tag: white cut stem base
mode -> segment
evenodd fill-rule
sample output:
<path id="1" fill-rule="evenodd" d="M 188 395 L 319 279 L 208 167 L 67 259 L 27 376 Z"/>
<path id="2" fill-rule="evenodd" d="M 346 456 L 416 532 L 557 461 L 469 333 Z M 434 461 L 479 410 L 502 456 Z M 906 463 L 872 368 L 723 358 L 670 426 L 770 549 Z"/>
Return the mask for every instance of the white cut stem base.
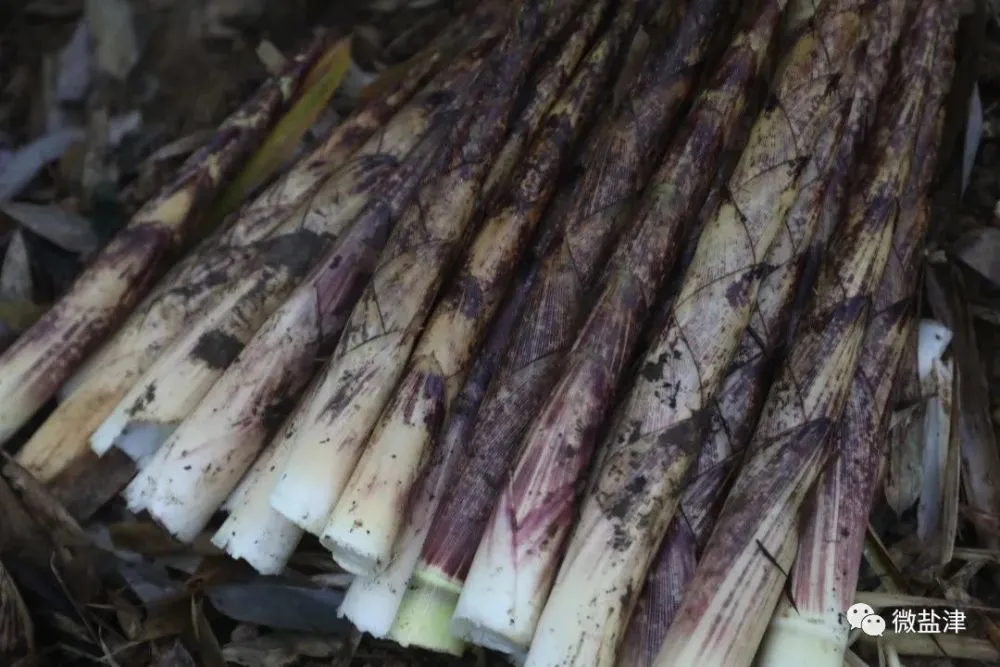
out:
<path id="1" fill-rule="evenodd" d="M 238 505 L 230 508 L 230 515 L 213 537 L 211 542 L 235 559 L 243 559 L 258 572 L 265 575 L 279 574 L 283 571 L 301 540 L 302 530 L 271 508 L 269 500 L 270 490 L 277 475 L 273 455 L 269 450 L 260 458 L 271 465 L 256 466 L 248 474 L 249 478 L 230 497 L 239 493 Z"/>
<path id="2" fill-rule="evenodd" d="M 400 586 L 380 575 L 372 577 L 355 577 L 348 589 L 338 611 L 338 616 L 346 618 L 361 631 L 367 633 L 376 638 L 383 639 L 387 637 L 392 626 L 406 590 L 406 581 Z"/>
<path id="3" fill-rule="evenodd" d="M 104 456 L 115 444 L 117 440 L 127 426 L 129 418 L 125 411 L 120 404 L 116 407 L 103 423 L 98 427 L 90 438 L 90 445 L 93 451 L 99 456 Z"/>
<path id="4" fill-rule="evenodd" d="M 805 664 L 811 667 L 842 667 L 850 629 L 842 622 L 840 614 L 805 613 L 801 614 L 783 604 L 773 618 L 756 656 L 755 667 L 801 667 Z"/>
<path id="5" fill-rule="evenodd" d="M 347 572 L 360 577 L 365 577 L 374 575 L 383 567 L 383 562 L 380 556 L 381 550 L 359 535 L 359 539 L 350 539 L 355 536 L 345 536 L 349 539 L 330 539 L 326 534 L 321 542 L 330 551 L 335 562 Z"/>
<path id="6" fill-rule="evenodd" d="M 138 469 L 145 468 L 162 445 L 176 429 L 177 424 L 156 424 L 148 422 L 139 422 L 127 424 L 114 443 L 115 447 L 121 450 L 135 462 Z"/>

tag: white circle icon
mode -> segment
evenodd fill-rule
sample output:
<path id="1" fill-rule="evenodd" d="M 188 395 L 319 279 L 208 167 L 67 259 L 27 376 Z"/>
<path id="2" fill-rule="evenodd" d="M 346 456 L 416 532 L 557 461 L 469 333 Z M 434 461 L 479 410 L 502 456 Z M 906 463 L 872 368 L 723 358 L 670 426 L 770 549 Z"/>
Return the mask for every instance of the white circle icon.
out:
<path id="1" fill-rule="evenodd" d="M 878 637 L 882 636 L 886 628 L 886 623 L 883 618 L 875 614 L 870 614 L 863 619 L 861 623 L 861 630 L 867 635 L 873 637 Z"/>
<path id="2" fill-rule="evenodd" d="M 847 610 L 846 615 L 849 624 L 852 629 L 859 629 L 866 634 L 870 636 L 880 636 L 884 633 L 886 626 L 885 620 L 879 616 L 875 614 L 874 610 L 870 605 L 863 603 L 856 603 Z"/>
<path id="3" fill-rule="evenodd" d="M 848 608 L 846 615 L 849 624 L 852 629 L 857 629 L 861 628 L 861 622 L 865 617 L 875 614 L 874 610 L 870 605 L 863 603 L 856 603 Z"/>

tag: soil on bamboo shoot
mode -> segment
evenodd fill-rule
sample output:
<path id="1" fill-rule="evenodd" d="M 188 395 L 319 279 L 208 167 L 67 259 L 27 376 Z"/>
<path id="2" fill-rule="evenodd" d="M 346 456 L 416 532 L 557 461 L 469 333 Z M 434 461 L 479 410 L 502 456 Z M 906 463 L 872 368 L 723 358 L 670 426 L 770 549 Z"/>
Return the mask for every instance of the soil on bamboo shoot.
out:
<path id="1" fill-rule="evenodd" d="M 477 110 L 466 142 L 456 147 L 442 176 L 421 192 L 395 228 L 372 279 L 351 316 L 329 366 L 323 372 L 323 380 L 297 409 L 305 414 L 295 435 L 292 451 L 272 494 L 272 506 L 306 531 L 320 535 L 361 454 L 361 450 L 399 378 L 447 270 L 466 238 L 479 194 L 493 157 L 499 151 L 515 97 L 544 42 L 538 39 L 542 13 L 534 2 L 523 5 L 516 26 L 509 32 L 495 59 L 487 63 L 483 81 L 485 108 Z"/>
<path id="2" fill-rule="evenodd" d="M 237 171 L 296 91 L 314 63 L 324 54 L 327 39 L 317 39 L 314 44 L 291 60 L 287 72 L 264 83 L 255 96 L 223 122 L 212 140 L 188 159 L 172 183 L 137 212 L 130 222 L 97 256 L 69 290 L 43 317 L 0 356 L 0 442 L 6 441 L 77 370 L 81 362 L 110 331 L 122 321 L 175 259 L 175 254 L 197 235 L 201 215 L 227 180 Z"/>
<path id="3" fill-rule="evenodd" d="M 949 18 L 945 9 L 939 25 L 941 43 L 936 44 L 931 81 L 895 228 L 891 251 L 878 289 L 844 410 L 830 444 L 837 458 L 818 480 L 815 502 L 808 513 L 795 566 L 790 575 L 790 593 L 796 602 L 795 610 L 781 603 L 758 655 L 762 665 L 784 665 L 792 647 L 804 647 L 826 657 L 825 664 L 840 664 L 845 650 L 849 631 L 842 619 L 854 598 L 867 521 L 876 489 L 883 440 L 886 436 L 894 385 L 904 350 L 916 324 L 916 301 L 922 250 L 929 214 L 926 195 L 934 171 L 943 115 L 943 102 L 954 68 L 953 44 L 948 36 L 954 32 L 954 14 Z M 922 30 L 935 31 L 935 25 L 920 26 Z M 803 633 L 804 626 L 814 630 Z"/>
<path id="4" fill-rule="evenodd" d="M 821 269 L 815 293 L 763 407 L 761 420 L 747 451 L 747 459 L 724 506 L 673 626 L 669 630 L 656 665 L 686 664 L 691 661 L 711 665 L 749 665 L 766 628 L 766 620 L 781 593 L 782 584 L 797 546 L 798 512 L 824 464 L 830 459 L 829 436 L 841 413 L 858 358 L 872 296 L 887 261 L 901 190 L 909 169 L 915 135 L 928 86 L 929 49 L 924 49 L 918 58 L 903 58 L 905 76 L 902 100 L 887 127 L 880 127 L 875 140 L 874 166 L 852 196 L 848 217 Z M 940 36 L 938 30 L 909 32 L 916 41 L 933 44 Z M 709 641 L 709 626 L 716 627 L 724 622 L 726 633 Z M 926 2 L 924 10 L 935 14 L 935 8 Z"/>
<path id="5" fill-rule="evenodd" d="M 414 597 L 433 599 L 445 609 L 437 617 L 449 618 L 499 489 L 499 472 L 510 467 L 521 434 L 554 380 L 554 369 L 569 346 L 585 309 L 584 295 L 592 288 L 618 235 L 626 229 L 634 213 L 632 209 L 674 129 L 675 123 L 703 62 L 721 3 L 705 2 L 687 12 L 673 45 L 647 61 L 633 90 L 614 117 L 605 122 L 586 146 L 587 167 L 569 200 L 563 239 L 545 258 L 505 357 L 484 398 L 462 460 L 458 462 L 455 480 L 435 515 L 433 527 L 422 551 Z M 415 637 L 420 645 L 435 643 L 434 636 Z"/>
<path id="6" fill-rule="evenodd" d="M 496 214 L 489 217 L 478 233 L 458 274 L 428 321 L 396 395 L 384 411 L 353 474 L 321 537 L 343 567 L 371 575 L 388 561 L 402 523 L 403 506 L 454 399 L 485 329 L 500 303 L 504 291 L 554 189 L 560 167 L 575 144 L 592 108 L 632 31 L 635 13 L 630 3 L 617 13 L 611 29 L 598 41 L 547 118 L 544 129 L 515 180 L 515 186 Z M 595 3 L 588 11 L 589 25 L 596 26 L 603 11 L 604 3 Z"/>
<path id="7" fill-rule="evenodd" d="M 393 222 L 413 196 L 428 171 L 435 172 L 447 151 L 442 139 L 457 133 L 446 126 L 455 119 L 441 118 L 442 127 L 424 137 L 418 150 L 386 184 L 387 197 L 372 200 L 341 240 L 261 328 L 194 411 L 181 424 L 124 492 L 133 511 L 145 509 L 181 540 L 192 540 L 231 492 L 288 411 L 315 370 L 315 361 L 329 352 L 371 272 Z"/>

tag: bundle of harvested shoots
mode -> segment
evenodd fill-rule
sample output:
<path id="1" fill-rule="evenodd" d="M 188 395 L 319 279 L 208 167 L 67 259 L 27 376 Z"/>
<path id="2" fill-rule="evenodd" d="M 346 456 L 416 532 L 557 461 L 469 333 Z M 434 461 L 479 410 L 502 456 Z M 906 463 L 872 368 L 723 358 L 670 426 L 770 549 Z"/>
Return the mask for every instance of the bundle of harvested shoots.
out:
<path id="1" fill-rule="evenodd" d="M 308 532 L 353 579 L 338 613 L 373 636 L 460 656 L 470 643 L 498 650 L 529 667 L 738 667 L 844 663 L 848 636 L 843 614 L 853 600 L 896 377 L 915 326 L 915 306 L 946 92 L 955 67 L 956 0 L 695 0 L 667 3 L 627 0 L 489 0 L 466 9 L 409 64 L 381 81 L 311 152 L 274 175 L 334 93 L 347 67 L 349 42 L 315 41 L 257 93 L 100 254 L 64 299 L 0 358 L 0 443 L 59 390 L 62 402 L 17 455 L 44 483 L 66 483 L 85 458 L 116 451 L 133 477 L 122 496 L 182 542 L 190 543 L 210 528 L 214 545 L 263 574 L 281 574 Z M 290 144 L 268 159 L 264 135 Z"/>
<path id="2" fill-rule="evenodd" d="M 845 179 L 854 162 L 854 155 L 874 121 L 875 106 L 887 79 L 897 37 L 901 28 L 906 1 L 897 0 L 881 4 L 872 18 L 877 29 L 868 46 L 843 130 L 836 123 L 822 136 L 823 148 L 813 154 L 812 168 L 804 174 L 785 224 L 785 230 L 772 244 L 762 265 L 766 267 L 748 325 L 709 414 L 695 463 L 691 464 L 676 513 L 651 568 L 643 595 L 656 597 L 646 601 L 648 617 L 638 622 L 657 627 L 630 628 L 630 632 L 648 636 L 633 649 L 642 652 L 641 664 L 650 666 L 692 574 L 700 549 L 711 531 L 717 511 L 740 455 L 752 435 L 766 392 L 770 368 L 786 338 L 798 293 L 811 291 L 807 270 L 816 248 L 826 245 L 821 220 L 826 213 L 840 209 L 838 184 Z M 831 160 L 827 159 L 830 149 L 836 150 Z"/>
<path id="3" fill-rule="evenodd" d="M 495 215 L 489 216 L 468 251 L 466 260 L 427 323 L 406 373 L 375 427 L 364 452 L 321 537 L 342 567 L 357 574 L 374 574 L 388 559 L 397 536 L 402 511 L 413 483 L 459 388 L 483 331 L 495 312 L 516 264 L 554 188 L 561 163 L 573 147 L 623 46 L 628 43 L 636 15 L 633 1 L 624 2 L 608 32 L 594 45 L 573 81 L 545 120 L 545 129 L 534 144 L 508 197 Z M 588 15 L 600 14 L 604 3 L 597 2 L 588 11 Z"/>
<path id="4" fill-rule="evenodd" d="M 274 573 L 282 569 L 301 537 L 301 529 L 270 507 L 270 492 L 287 458 L 291 443 L 290 439 L 278 439 L 271 444 L 227 501 L 230 516 L 212 539 L 234 557 L 245 558 L 261 573 Z M 500 158 L 495 161 L 487 181 L 499 189 L 506 185 L 506 174 L 520 156 L 517 149 L 524 148 L 525 135 L 532 135 L 545 117 L 544 113 L 559 91 L 551 88 L 561 85 L 581 58 L 585 47 L 603 13 L 602 7 L 598 6 L 582 16 L 581 29 L 574 32 L 555 61 L 540 74 L 538 94 L 532 97 L 506 142 Z M 364 615 L 354 621 L 369 630 L 375 617 L 388 617 L 380 624 L 382 636 L 387 632 L 397 609 L 393 605 L 390 609 L 385 605 L 363 605 Z M 405 580 L 399 586 L 398 598 L 402 597 Z M 494 201 L 490 194 L 484 194 L 482 201 Z M 404 566 L 395 561 L 393 565 L 397 572 Z"/>
<path id="5" fill-rule="evenodd" d="M 751 665 L 796 550 L 799 509 L 830 455 L 830 436 L 844 406 L 867 322 L 871 300 L 888 258 L 899 202 L 911 162 L 923 110 L 930 95 L 930 69 L 936 53 L 952 36 L 941 21 L 942 3 L 930 0 L 922 3 L 915 25 L 920 29 L 907 31 L 909 44 L 894 88 L 902 94 L 887 122 L 879 126 L 869 162 L 873 165 L 851 195 L 848 213 L 819 272 L 815 292 L 766 401 L 742 469 L 736 479 L 657 658 L 656 665 Z M 800 619 L 797 630 L 786 626 L 784 631 L 801 632 L 819 642 L 808 619 Z M 776 660 L 799 660 L 802 652 L 784 653 Z"/>
<path id="6" fill-rule="evenodd" d="M 553 376 L 586 312 L 586 299 L 615 241 L 632 220 L 635 202 L 672 133 L 676 119 L 695 82 L 723 6 L 723 1 L 706 0 L 688 8 L 671 46 L 649 58 L 634 87 L 616 115 L 600 128 L 584 150 L 588 153 L 586 170 L 570 195 L 562 239 L 545 257 L 507 351 L 484 397 L 448 491 L 434 517 L 415 575 L 417 579 L 404 599 L 399 618 L 428 620 L 408 641 L 430 648 L 455 645 L 447 624 L 497 496 L 502 476 L 516 454 L 519 437 L 555 380 Z"/>
<path id="7" fill-rule="evenodd" d="M 749 316 L 759 278 L 755 249 L 768 246 L 784 219 L 799 172 L 815 152 L 824 125 L 837 123 L 839 90 L 830 83 L 849 81 L 851 56 L 857 42 L 860 18 L 844 21 L 841 12 L 818 16 L 817 31 L 844 26 L 844 33 L 822 42 L 803 40 L 794 48 L 776 77 L 775 104 L 771 104 L 758 121 L 716 214 L 705 226 L 667 324 L 647 352 L 641 372 L 609 436 L 601 472 L 586 503 L 528 656 L 528 664 L 551 665 L 575 645 L 578 664 L 611 664 L 634 599 L 627 591 L 636 591 L 676 504 L 677 491 L 700 435 L 698 414 L 713 395 Z M 759 21 L 745 34 L 738 35 L 715 78 L 691 113 L 691 139 L 680 146 L 663 167 L 664 179 L 680 196 L 652 209 L 654 222 L 691 215 L 682 185 L 695 160 L 712 165 L 739 118 L 755 73 L 759 70 L 785 3 L 764 3 Z M 523 495 L 527 499 L 569 495 L 585 459 L 569 467 L 565 437 L 558 434 L 600 426 L 577 418 L 575 427 L 546 428 L 526 444 L 522 462 L 536 449 L 548 449 L 551 469 L 569 468 L 565 478 L 553 472 L 546 476 L 559 482 Z M 656 257 L 669 256 L 678 223 L 673 222 L 660 246 L 638 234 L 642 249 L 652 245 Z M 589 413 L 607 411 L 612 383 L 585 402 Z M 604 345 L 632 345 L 636 335 L 602 324 L 616 335 Z M 690 186 L 693 192 L 706 191 L 711 179 L 703 172 Z M 608 289 L 612 309 L 623 310 L 622 297 Z M 800 65 L 811 62 L 809 83 L 803 85 Z M 659 291 L 655 282 L 639 293 L 645 300 Z M 827 66 L 817 77 L 816 59 L 825 59 Z M 544 529 L 559 519 L 554 516 L 538 522 Z M 601 387 L 600 374 L 583 386 Z M 559 622 L 572 614 L 576 623 Z M 604 304 L 602 295 L 592 320 Z M 584 458 L 591 446 L 579 447 Z M 626 266 L 642 265 L 633 258 Z M 555 415 L 569 412 L 563 405 Z M 693 203 L 700 208 L 702 194 Z M 784 151 L 774 156 L 775 145 Z"/>
<path id="8" fill-rule="evenodd" d="M 5 442 L 60 388 L 99 341 L 118 325 L 188 243 L 200 233 L 201 213 L 210 205 L 220 189 L 240 167 L 281 112 L 301 88 L 301 84 L 328 46 L 326 38 L 320 38 L 290 61 L 287 73 L 266 81 L 256 95 L 226 119 L 210 142 L 187 159 L 172 183 L 140 209 L 125 228 L 101 251 L 70 289 L 45 315 L 0 356 L 0 442 Z"/>
<path id="9" fill-rule="evenodd" d="M 279 436 L 295 441 L 271 497 L 272 506 L 306 531 L 320 535 L 353 470 L 367 437 L 399 378 L 450 263 L 455 259 L 472 224 L 476 202 L 491 163 L 499 149 L 515 98 L 543 44 L 539 37 L 543 20 L 553 20 L 552 7 L 541 8 L 534 2 L 525 2 L 516 23 L 492 61 L 485 65 L 485 114 L 478 109 L 466 139 L 457 146 L 442 175 L 417 195 L 414 203 L 396 225 L 369 283 L 352 314 L 322 379 L 297 408 L 292 427 Z"/>
<path id="10" fill-rule="evenodd" d="M 759 656 L 762 665 L 783 665 L 789 662 L 788 656 L 808 653 L 818 665 L 841 665 L 850 629 L 844 621 L 846 610 L 853 604 L 869 514 L 875 496 L 894 383 L 907 341 L 915 332 L 920 263 L 930 210 L 927 193 L 936 165 L 936 157 L 943 119 L 943 103 L 954 69 L 953 36 L 958 16 L 951 3 L 926 3 L 910 33 L 926 32 L 928 37 L 922 44 L 913 38 L 903 54 L 916 71 L 906 74 L 905 85 L 921 85 L 926 88 L 923 106 L 912 145 L 903 148 L 911 153 L 909 171 L 899 202 L 891 250 L 872 303 L 872 310 L 843 412 L 829 446 L 835 458 L 820 477 L 802 535 L 788 590 L 795 607 L 783 600 L 773 618 Z M 939 5 L 935 15 L 927 5 Z"/>

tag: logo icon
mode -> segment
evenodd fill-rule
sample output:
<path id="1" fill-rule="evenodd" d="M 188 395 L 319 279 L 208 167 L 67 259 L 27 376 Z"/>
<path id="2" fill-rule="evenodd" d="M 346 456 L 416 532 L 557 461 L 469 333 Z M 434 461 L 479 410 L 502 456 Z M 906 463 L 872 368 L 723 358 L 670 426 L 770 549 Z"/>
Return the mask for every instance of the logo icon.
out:
<path id="1" fill-rule="evenodd" d="M 881 617 L 875 614 L 874 610 L 870 605 L 863 603 L 856 603 L 847 610 L 846 616 L 849 624 L 852 629 L 859 629 L 867 635 L 875 637 L 881 636 L 885 632 L 886 626 L 885 620 Z"/>
<path id="2" fill-rule="evenodd" d="M 882 617 L 876 614 L 872 614 L 865 617 L 861 623 L 861 630 L 867 635 L 873 637 L 878 637 L 882 636 L 886 628 L 886 622 Z"/>

